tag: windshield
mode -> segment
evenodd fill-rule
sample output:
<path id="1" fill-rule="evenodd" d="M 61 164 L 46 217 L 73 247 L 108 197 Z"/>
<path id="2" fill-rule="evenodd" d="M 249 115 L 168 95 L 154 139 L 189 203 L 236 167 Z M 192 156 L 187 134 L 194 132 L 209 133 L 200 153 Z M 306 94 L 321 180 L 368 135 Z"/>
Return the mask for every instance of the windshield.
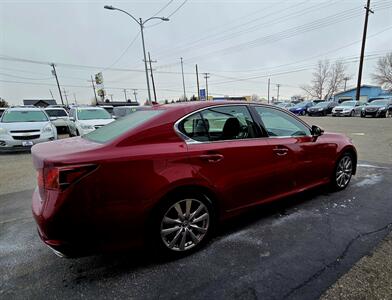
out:
<path id="1" fill-rule="evenodd" d="M 78 109 L 77 111 L 77 115 L 79 120 L 84 120 L 103 119 L 110 119 L 112 118 L 110 114 L 105 110 L 101 108 L 95 108 L 91 109 Z"/>
<path id="2" fill-rule="evenodd" d="M 374 101 L 373 101 L 367 105 L 382 107 L 385 106 L 387 106 L 389 102 L 388 100 L 376 100 Z"/>
<path id="3" fill-rule="evenodd" d="M 355 106 L 356 105 L 356 101 L 346 101 L 342 103 L 341 102 L 340 106 L 351 107 Z"/>
<path id="4" fill-rule="evenodd" d="M 23 122 L 44 122 L 48 121 L 48 119 L 45 113 L 41 111 L 29 110 L 31 111 L 25 110 L 14 110 L 12 111 L 7 111 L 3 114 L 2 118 L 2 122 L 6 123 Z"/>
<path id="5" fill-rule="evenodd" d="M 124 133 L 148 121 L 163 112 L 162 110 L 146 110 L 144 111 L 137 111 L 126 116 L 98 129 L 87 134 L 82 137 L 85 139 L 100 143 L 105 143 L 110 141 L 118 137 Z"/>
<path id="6" fill-rule="evenodd" d="M 329 103 L 327 102 L 321 102 L 317 103 L 314 107 L 316 108 L 320 108 L 327 107 Z"/>
<path id="7" fill-rule="evenodd" d="M 63 109 L 51 109 L 49 110 L 45 110 L 45 111 L 49 117 L 66 117 L 68 116 L 65 110 Z"/>

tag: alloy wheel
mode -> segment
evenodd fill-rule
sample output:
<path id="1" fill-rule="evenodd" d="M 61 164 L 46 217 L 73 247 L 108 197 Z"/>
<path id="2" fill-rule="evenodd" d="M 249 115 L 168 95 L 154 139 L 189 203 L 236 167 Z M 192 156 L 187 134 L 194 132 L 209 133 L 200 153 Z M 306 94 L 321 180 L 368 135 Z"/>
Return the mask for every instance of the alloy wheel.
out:
<path id="1" fill-rule="evenodd" d="M 340 161 L 337 167 L 336 174 L 336 183 L 339 188 L 345 188 L 348 184 L 351 178 L 353 169 L 351 156 L 345 155 Z"/>
<path id="2" fill-rule="evenodd" d="M 176 251 L 186 251 L 198 245 L 204 238 L 209 230 L 210 222 L 210 213 L 205 204 L 198 200 L 194 199 L 185 199 L 177 202 L 167 210 L 163 217 L 160 230 L 161 238 L 165 246 L 171 250 Z"/>

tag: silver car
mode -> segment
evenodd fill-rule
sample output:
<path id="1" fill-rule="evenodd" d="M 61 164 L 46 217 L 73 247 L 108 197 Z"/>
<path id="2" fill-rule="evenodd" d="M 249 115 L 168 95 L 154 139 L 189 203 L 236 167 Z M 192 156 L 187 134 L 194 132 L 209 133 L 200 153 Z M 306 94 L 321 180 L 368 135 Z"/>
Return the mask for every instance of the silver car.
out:
<path id="1" fill-rule="evenodd" d="M 13 107 L 7 109 L 2 115 L 0 121 L 0 151 L 9 151 L 28 150 L 35 144 L 50 141 L 57 139 L 57 133 L 56 128 L 50 121 L 46 113 L 41 108 L 21 107 Z"/>

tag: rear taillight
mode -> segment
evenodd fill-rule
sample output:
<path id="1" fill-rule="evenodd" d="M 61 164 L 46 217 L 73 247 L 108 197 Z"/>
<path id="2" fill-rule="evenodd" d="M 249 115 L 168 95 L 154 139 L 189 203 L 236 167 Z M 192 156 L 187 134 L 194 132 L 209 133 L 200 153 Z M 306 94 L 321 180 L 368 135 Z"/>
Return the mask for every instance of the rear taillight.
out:
<path id="1" fill-rule="evenodd" d="M 46 190 L 52 190 L 63 191 L 72 184 L 80 179 L 84 176 L 93 171 L 97 167 L 94 165 L 74 165 L 76 166 L 64 167 L 55 167 L 40 169 L 38 171 L 37 178 L 39 191 L 40 193 L 41 199 L 46 199 Z"/>

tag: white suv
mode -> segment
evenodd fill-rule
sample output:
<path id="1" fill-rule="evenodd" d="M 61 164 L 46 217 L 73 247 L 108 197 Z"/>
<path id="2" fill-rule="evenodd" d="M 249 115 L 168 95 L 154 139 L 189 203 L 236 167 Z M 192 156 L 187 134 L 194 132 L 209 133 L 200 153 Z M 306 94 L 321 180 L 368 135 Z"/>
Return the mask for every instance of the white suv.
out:
<path id="1" fill-rule="evenodd" d="M 72 121 L 69 128 L 71 136 L 84 135 L 98 128 L 110 123 L 114 121 L 114 118 L 104 109 L 100 107 L 77 107 L 71 109 L 69 113 L 70 120 Z"/>
<path id="2" fill-rule="evenodd" d="M 51 121 L 55 126 L 57 130 L 58 133 L 69 133 L 70 120 L 68 114 L 64 108 L 58 107 L 49 107 L 45 108 L 46 115 L 48 115 Z"/>
<path id="3" fill-rule="evenodd" d="M 46 113 L 41 108 L 23 107 L 12 107 L 5 110 L 0 119 L 0 151 L 5 151 L 28 150 L 35 144 L 50 141 L 57 139 L 57 132 L 55 126 L 50 121 Z"/>

